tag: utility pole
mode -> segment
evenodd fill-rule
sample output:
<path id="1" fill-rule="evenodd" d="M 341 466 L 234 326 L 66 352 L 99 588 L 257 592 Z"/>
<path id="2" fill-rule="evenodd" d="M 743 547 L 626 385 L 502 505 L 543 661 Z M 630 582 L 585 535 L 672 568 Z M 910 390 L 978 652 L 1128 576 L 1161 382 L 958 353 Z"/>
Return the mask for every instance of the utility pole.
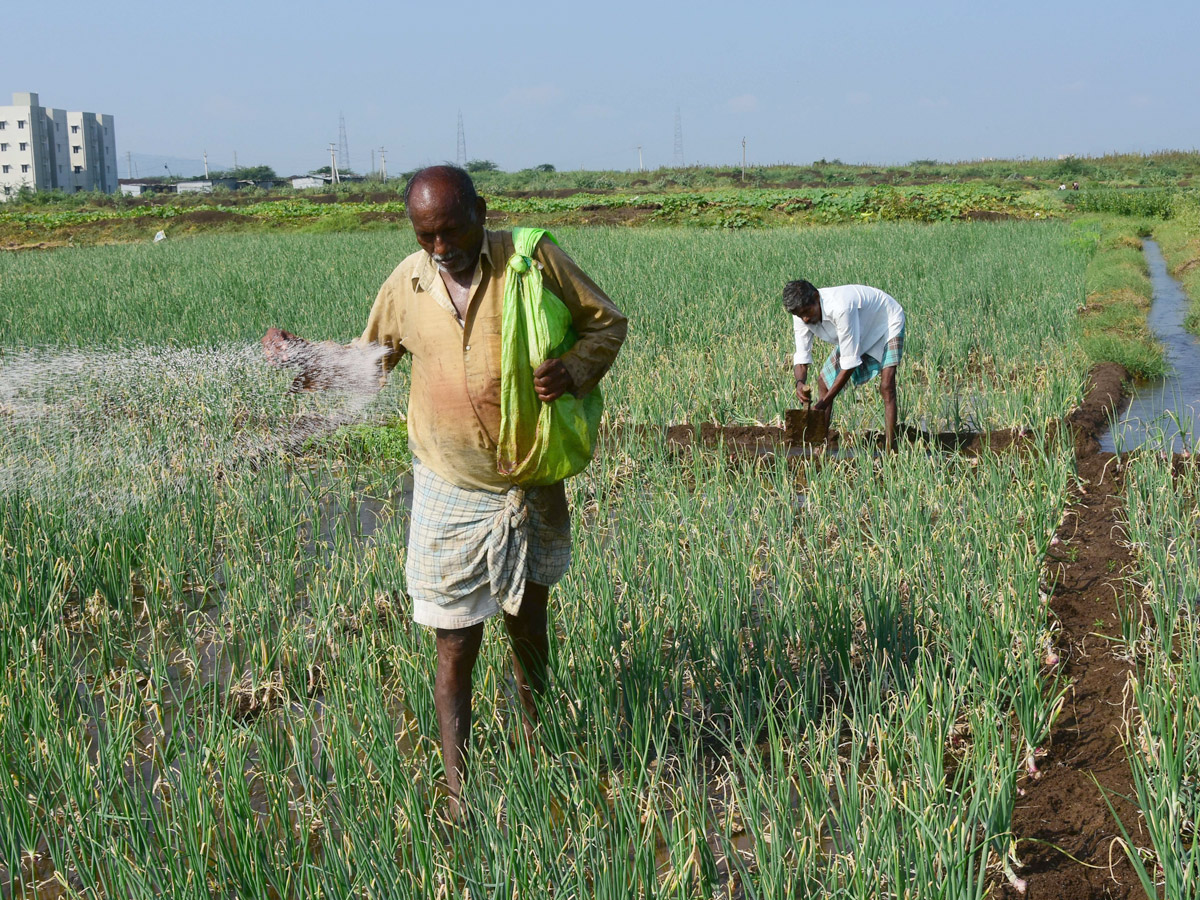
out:
<path id="1" fill-rule="evenodd" d="M 637 147 L 639 164 L 638 162 L 638 172 L 640 173 L 644 171 L 643 164 L 642 149 L 642 145 L 638 145 Z"/>
<path id="2" fill-rule="evenodd" d="M 238 169 L 237 153 L 235 149 L 233 152 L 233 168 L 235 175 Z"/>
<path id="3" fill-rule="evenodd" d="M 380 147 L 381 161 L 381 175 L 382 181 L 387 182 L 386 156 L 386 147 Z"/>
<path id="4" fill-rule="evenodd" d="M 336 150 L 336 145 L 334 142 L 330 142 L 329 149 L 331 156 L 331 183 L 336 184 L 340 183 L 340 181 L 337 167 Z"/>
<path id="5" fill-rule="evenodd" d="M 461 109 L 458 113 L 457 132 L 457 141 L 456 162 L 458 166 L 465 167 L 467 160 L 465 138 L 465 133 Z"/>
<path id="6" fill-rule="evenodd" d="M 744 136 L 741 143 L 742 145 L 742 166 L 741 179 L 743 183 L 745 182 L 746 162 L 746 139 Z"/>
<path id="7" fill-rule="evenodd" d="M 127 151 L 127 164 L 128 176 L 126 177 L 132 178 L 134 177 L 130 151 Z"/>
<path id="8" fill-rule="evenodd" d="M 203 153 L 204 173 L 206 181 L 210 178 L 208 166 L 207 155 L 206 149 Z"/>
<path id="9" fill-rule="evenodd" d="M 375 150 L 373 147 L 371 150 L 371 166 L 370 170 L 371 174 L 375 174 Z"/>
<path id="10" fill-rule="evenodd" d="M 341 160 L 341 164 L 349 169 L 351 168 L 347 134 L 344 116 L 339 110 L 339 153 Z"/>
<path id="11" fill-rule="evenodd" d="M 684 159 L 681 112 L 678 106 L 675 115 L 674 156 L 674 163 L 676 168 L 683 168 L 685 164 Z"/>

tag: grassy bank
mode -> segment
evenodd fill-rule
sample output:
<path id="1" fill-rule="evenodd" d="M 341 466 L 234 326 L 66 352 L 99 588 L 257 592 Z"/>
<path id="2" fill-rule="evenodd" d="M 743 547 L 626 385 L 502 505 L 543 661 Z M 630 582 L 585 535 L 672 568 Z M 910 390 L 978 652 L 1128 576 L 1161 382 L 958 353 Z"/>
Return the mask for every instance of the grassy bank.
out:
<path id="1" fill-rule="evenodd" d="M 1180 281 L 1191 300 L 1191 310 L 1186 322 L 1188 329 L 1200 335 L 1200 202 L 1192 202 L 1182 205 L 1178 215 L 1171 220 L 1156 227 L 1154 233 L 1162 249 L 1172 276 Z"/>
<path id="2" fill-rule="evenodd" d="M 1110 361 L 1122 364 L 1134 378 L 1145 379 L 1161 376 L 1165 371 L 1163 350 L 1151 333 L 1146 321 L 1151 301 L 1152 291 L 1140 239 L 1149 235 L 1152 227 L 1149 222 L 1123 218 L 1087 216 L 1077 220 L 1071 225 L 1072 240 L 1092 255 L 1086 273 L 1086 305 L 1080 309 L 1083 347 L 1091 364 Z"/>

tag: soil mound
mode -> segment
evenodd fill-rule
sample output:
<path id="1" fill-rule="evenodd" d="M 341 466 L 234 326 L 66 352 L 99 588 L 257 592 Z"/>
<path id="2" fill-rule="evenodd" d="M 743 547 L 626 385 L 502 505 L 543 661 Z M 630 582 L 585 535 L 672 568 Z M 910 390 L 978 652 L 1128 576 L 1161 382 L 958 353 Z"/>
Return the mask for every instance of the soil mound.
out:
<path id="1" fill-rule="evenodd" d="M 170 224 L 184 224 L 209 225 L 251 221 L 252 217 L 238 213 L 222 210 L 197 210 L 178 214 L 169 220 Z"/>
<path id="2" fill-rule="evenodd" d="M 1117 363 L 1099 363 L 1090 372 L 1082 405 L 1068 416 L 1067 423 L 1074 430 L 1077 457 L 1081 458 L 1093 455 L 1099 451 L 1099 436 L 1120 410 L 1120 406 L 1125 397 L 1124 385 L 1129 376 L 1126 369 Z"/>

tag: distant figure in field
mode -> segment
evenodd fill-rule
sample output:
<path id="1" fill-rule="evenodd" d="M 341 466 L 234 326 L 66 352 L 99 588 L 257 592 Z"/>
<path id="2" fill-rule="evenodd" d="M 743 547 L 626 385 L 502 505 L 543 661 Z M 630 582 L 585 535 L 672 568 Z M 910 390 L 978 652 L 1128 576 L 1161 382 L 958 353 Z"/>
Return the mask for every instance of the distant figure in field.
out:
<path id="1" fill-rule="evenodd" d="M 803 407 L 819 411 L 831 408 L 836 397 L 850 381 L 859 386 L 879 376 L 879 391 L 884 403 L 885 419 L 885 447 L 889 450 L 894 446 L 898 403 L 896 372 L 902 359 L 906 322 L 904 310 L 896 300 L 882 290 L 864 285 L 846 285 L 818 289 L 805 279 L 787 282 L 783 291 L 783 306 L 793 317 L 795 341 L 794 370 L 796 395 Z M 818 400 L 813 404 L 807 380 L 815 336 L 834 346 L 818 376 Z"/>

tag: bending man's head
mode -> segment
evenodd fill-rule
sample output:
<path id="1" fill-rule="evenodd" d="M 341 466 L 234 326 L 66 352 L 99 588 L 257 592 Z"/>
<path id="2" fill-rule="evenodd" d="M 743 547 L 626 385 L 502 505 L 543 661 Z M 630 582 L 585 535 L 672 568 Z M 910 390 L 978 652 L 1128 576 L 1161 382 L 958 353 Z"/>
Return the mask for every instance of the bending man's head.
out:
<path id="1" fill-rule="evenodd" d="M 818 289 L 807 280 L 800 279 L 787 282 L 783 290 L 783 305 L 790 314 L 799 318 L 807 324 L 813 324 L 821 320 L 820 296 Z"/>
<path id="2" fill-rule="evenodd" d="M 461 274 L 473 270 L 481 251 L 486 215 L 486 203 L 478 196 L 469 174 L 460 168 L 442 165 L 421 169 L 410 178 L 403 193 L 406 210 L 419 245 L 431 256 L 440 269 L 452 274 Z"/>

